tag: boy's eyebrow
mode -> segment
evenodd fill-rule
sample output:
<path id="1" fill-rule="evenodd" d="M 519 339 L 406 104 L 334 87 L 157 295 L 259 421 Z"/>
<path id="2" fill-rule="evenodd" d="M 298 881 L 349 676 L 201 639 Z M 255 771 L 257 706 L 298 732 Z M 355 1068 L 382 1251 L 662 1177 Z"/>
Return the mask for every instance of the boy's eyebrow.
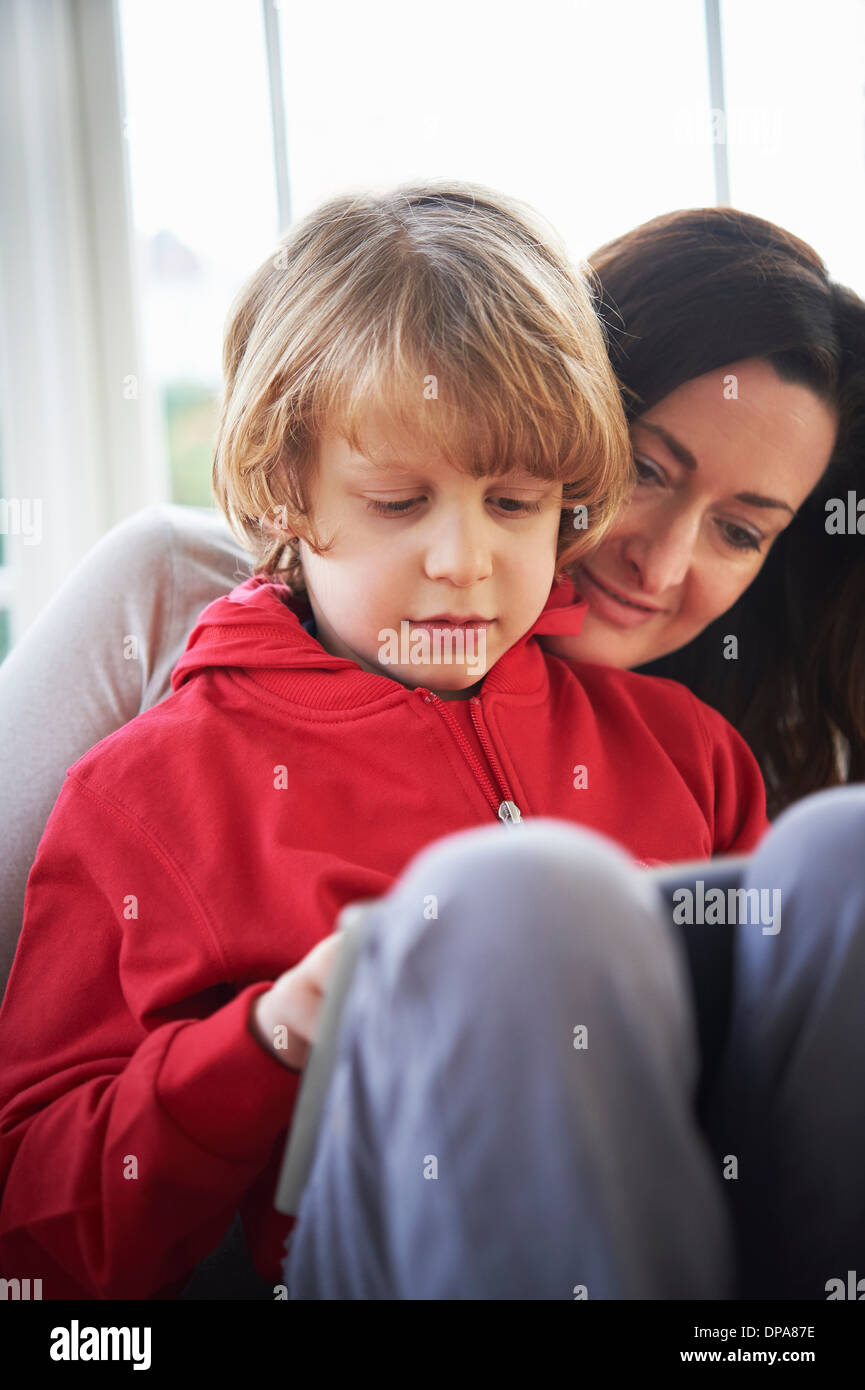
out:
<path id="1" fill-rule="evenodd" d="M 696 471 L 698 467 L 697 459 L 686 446 L 662 426 L 642 420 L 636 419 L 634 424 L 659 436 L 672 454 L 688 471 Z M 751 492 L 736 493 L 736 498 L 754 507 L 780 509 L 788 511 L 792 516 L 796 515 L 794 509 L 782 501 Z"/>
<path id="2" fill-rule="evenodd" d="M 374 460 L 360 453 L 353 452 L 349 461 L 353 465 L 367 471 L 385 469 L 406 473 L 417 470 L 418 465 L 407 465 L 396 459 L 386 458 Z"/>
<path id="3" fill-rule="evenodd" d="M 415 476 L 423 472 L 423 463 L 405 464 L 396 459 L 384 458 L 377 462 L 358 452 L 353 452 L 349 461 L 350 465 L 355 466 L 365 472 L 372 472 L 385 470 L 406 475 Z M 527 473 L 521 474 L 520 469 L 515 467 L 511 472 L 520 474 L 522 480 L 518 483 L 512 481 L 510 485 L 515 487 L 546 489 L 558 485 L 557 480 L 541 478 Z M 512 474 L 505 473 L 488 476 L 507 480 Z"/>

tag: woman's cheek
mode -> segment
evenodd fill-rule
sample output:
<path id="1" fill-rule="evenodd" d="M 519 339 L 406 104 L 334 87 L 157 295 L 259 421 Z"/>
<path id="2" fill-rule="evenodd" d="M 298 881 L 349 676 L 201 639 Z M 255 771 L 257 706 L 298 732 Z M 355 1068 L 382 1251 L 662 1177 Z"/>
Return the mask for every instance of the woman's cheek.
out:
<path id="1" fill-rule="evenodd" d="M 579 660 L 583 659 L 581 652 L 584 653 L 586 647 L 585 640 L 577 636 L 556 635 L 548 634 L 537 639 L 544 650 L 568 660 Z"/>
<path id="2" fill-rule="evenodd" d="M 700 587 L 699 598 L 693 602 L 690 613 L 685 615 L 694 629 L 695 636 L 733 607 L 759 572 L 759 565 L 747 577 L 741 576 L 734 577 L 724 575 L 723 566 L 719 564 L 716 572 L 703 578 Z"/>

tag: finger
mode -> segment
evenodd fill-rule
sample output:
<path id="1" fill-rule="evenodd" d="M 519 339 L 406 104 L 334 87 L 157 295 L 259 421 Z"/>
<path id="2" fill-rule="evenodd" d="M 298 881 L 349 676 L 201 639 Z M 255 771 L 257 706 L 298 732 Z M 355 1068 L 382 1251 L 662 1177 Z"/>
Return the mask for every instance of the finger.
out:
<path id="1" fill-rule="evenodd" d="M 304 959 L 302 965 L 304 977 L 313 981 L 317 989 L 323 990 L 331 974 L 341 942 L 341 938 L 338 933 L 333 933 L 316 944 Z"/>
<path id="2" fill-rule="evenodd" d="M 294 991 L 291 1002 L 290 1023 L 293 1032 L 312 1045 L 316 1034 L 322 1003 L 322 995 L 316 988 L 305 987 Z"/>

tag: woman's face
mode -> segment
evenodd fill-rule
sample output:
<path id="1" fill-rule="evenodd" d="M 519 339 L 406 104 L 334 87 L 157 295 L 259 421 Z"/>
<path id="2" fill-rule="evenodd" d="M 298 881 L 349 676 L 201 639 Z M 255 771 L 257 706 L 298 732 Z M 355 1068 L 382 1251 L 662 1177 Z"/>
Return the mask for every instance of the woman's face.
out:
<path id="1" fill-rule="evenodd" d="M 838 416 L 807 387 L 782 381 L 766 361 L 748 358 L 685 382 L 631 425 L 631 437 L 639 480 L 606 539 L 574 571 L 575 584 L 590 605 L 579 637 L 545 639 L 544 645 L 561 655 L 622 668 L 636 668 L 684 646 L 734 603 L 757 575 L 772 545 L 823 474 L 833 449 Z"/>

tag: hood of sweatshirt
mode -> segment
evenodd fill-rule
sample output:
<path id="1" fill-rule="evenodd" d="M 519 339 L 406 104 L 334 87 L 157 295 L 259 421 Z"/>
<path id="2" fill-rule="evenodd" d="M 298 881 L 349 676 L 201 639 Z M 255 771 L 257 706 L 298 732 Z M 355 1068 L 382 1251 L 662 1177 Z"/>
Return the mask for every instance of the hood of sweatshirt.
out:
<path id="1" fill-rule="evenodd" d="M 394 678 L 365 671 L 354 661 L 330 654 L 302 624 L 314 616 L 307 597 L 261 575 L 254 575 L 203 609 L 171 676 L 172 692 L 177 692 L 191 677 L 210 668 L 238 668 L 273 693 L 296 703 L 336 708 L 376 701 L 395 686 Z M 553 586 L 538 620 L 497 660 L 484 677 L 484 691 L 512 692 L 535 689 L 543 675 L 543 653 L 534 638 L 545 634 L 579 635 L 588 607 L 567 577 Z"/>

